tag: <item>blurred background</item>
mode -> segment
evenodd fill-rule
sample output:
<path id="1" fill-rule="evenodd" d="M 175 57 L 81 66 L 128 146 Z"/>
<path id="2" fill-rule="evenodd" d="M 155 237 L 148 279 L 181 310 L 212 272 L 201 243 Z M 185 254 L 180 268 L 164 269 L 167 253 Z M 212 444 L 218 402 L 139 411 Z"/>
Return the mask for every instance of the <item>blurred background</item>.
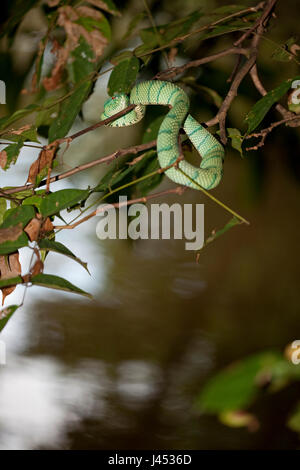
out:
<path id="1" fill-rule="evenodd" d="M 35 286 L 28 290 L 24 307 L 18 311 L 1 334 L 7 350 L 7 366 L 0 366 L 0 448 L 9 449 L 299 449 L 299 437 L 285 425 L 287 417 L 299 398 L 299 382 L 276 393 L 261 393 L 251 408 L 260 423 L 254 433 L 245 428 L 230 428 L 220 423 L 216 417 L 203 414 L 194 404 L 208 378 L 229 364 L 257 352 L 273 349 L 283 352 L 287 344 L 300 338 L 299 317 L 299 292 L 300 270 L 299 243 L 300 149 L 299 130 L 280 127 L 268 137 L 264 147 L 255 152 L 246 153 L 244 158 L 228 147 L 222 181 L 213 194 L 249 220 L 251 226 L 237 226 L 201 251 L 198 265 L 193 252 L 184 250 L 184 241 L 174 240 L 98 240 L 95 233 L 98 220 L 92 220 L 73 231 L 62 231 L 57 239 L 88 263 L 91 276 L 80 266 L 53 253 L 48 256 L 46 272 L 63 276 L 94 295 L 93 301 Z M 0 78 L 7 83 L 7 104 L 0 107 L 1 117 L 30 102 L 30 96 L 19 93 L 30 82 L 37 45 L 47 26 L 41 7 L 37 6 L 27 14 L 11 47 L 1 43 Z M 99 129 L 76 140 L 60 161 L 62 170 L 102 156 L 116 149 L 140 142 L 144 123 L 132 129 Z M 292 62 L 278 63 L 271 58 L 274 47 L 269 41 L 262 41 L 258 63 L 262 81 L 268 90 L 298 73 L 297 66 Z M 267 37 L 282 44 L 299 30 L 297 3 L 291 0 L 279 3 Z M 199 192 L 189 190 L 181 197 L 167 196 L 163 202 L 205 203 L 205 236 L 226 224 L 229 215 Z M 73 127 L 72 132 L 98 121 L 106 98 L 106 87 L 109 73 L 100 78 Z M 196 70 L 201 83 L 215 89 L 223 97 L 228 87 L 226 81 L 234 64 L 233 58 L 225 58 Z M 248 77 L 243 83 L 229 115 L 228 126 L 243 129 L 244 116 L 259 97 Z M 38 152 L 28 147 L 23 150 L 17 164 L 5 173 L 1 171 L 1 186 L 24 184 L 29 166 L 37 158 Z M 209 54 L 228 47 L 236 36 L 230 35 L 206 41 L 198 47 L 196 38 L 177 59 L 177 63 Z M 143 10 L 142 2 L 116 2 L 124 15 L 112 21 L 114 43 L 111 47 L 122 48 L 122 38 L 133 15 Z M 182 1 L 149 2 L 158 25 L 181 17 Z M 55 184 L 55 190 L 70 187 L 85 187 L 100 180 L 107 169 L 98 167 Z M 199 7 L 208 10 L 228 3 L 220 1 L 185 0 L 184 5 L 185 15 Z M 199 97 L 197 116 L 202 122 L 217 111 L 205 97 Z M 8 300 L 12 304 L 22 297 L 22 286 Z M 158 189 L 172 188 L 172 183 L 165 178 Z M 25 267 L 28 262 L 29 253 L 24 248 L 21 258 Z M 267 119 L 266 124 L 279 118 L 274 110 Z M 135 37 L 128 47 L 139 45 Z M 147 71 L 157 70 L 156 62 Z"/>

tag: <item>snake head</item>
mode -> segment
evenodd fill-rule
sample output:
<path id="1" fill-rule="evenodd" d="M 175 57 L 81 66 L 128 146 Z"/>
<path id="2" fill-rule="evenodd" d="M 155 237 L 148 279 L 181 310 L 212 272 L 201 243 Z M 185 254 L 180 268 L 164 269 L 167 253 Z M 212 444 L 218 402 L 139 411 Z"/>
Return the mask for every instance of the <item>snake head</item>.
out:
<path id="1" fill-rule="evenodd" d="M 127 95 L 123 94 L 116 94 L 107 100 L 104 104 L 104 111 L 101 115 L 101 119 L 107 119 L 107 118 L 112 116 L 126 108 L 129 104 L 129 99 Z"/>

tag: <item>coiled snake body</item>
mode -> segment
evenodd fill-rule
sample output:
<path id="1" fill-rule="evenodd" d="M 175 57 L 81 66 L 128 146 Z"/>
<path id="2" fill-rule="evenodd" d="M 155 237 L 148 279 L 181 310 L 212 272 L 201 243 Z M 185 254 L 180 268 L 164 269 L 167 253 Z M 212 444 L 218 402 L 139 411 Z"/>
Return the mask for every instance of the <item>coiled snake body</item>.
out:
<path id="1" fill-rule="evenodd" d="M 119 94 L 106 101 L 104 105 L 104 111 L 101 116 L 103 120 L 124 109 L 131 104 L 136 104 L 135 108 L 123 116 L 110 123 L 109 126 L 117 127 L 133 125 L 138 122 L 144 117 L 146 105 L 168 105 L 171 109 L 166 115 L 159 129 L 157 140 L 157 152 L 160 165 L 163 169 L 176 162 L 180 154 L 178 139 L 180 128 L 182 127 L 201 156 L 202 160 L 199 169 L 184 160 L 179 161 L 177 165 L 168 169 L 164 172 L 172 181 L 199 190 L 199 185 L 205 189 L 212 189 L 218 185 L 222 177 L 222 169 L 224 154 L 224 150 L 222 146 L 214 136 L 194 119 L 188 112 L 189 108 L 189 99 L 186 93 L 179 87 L 169 82 L 153 80 L 139 83 L 132 88 L 129 98 L 126 94 Z M 176 166 L 180 168 L 186 175 L 179 171 Z M 193 181 L 186 176 L 187 174 Z"/>

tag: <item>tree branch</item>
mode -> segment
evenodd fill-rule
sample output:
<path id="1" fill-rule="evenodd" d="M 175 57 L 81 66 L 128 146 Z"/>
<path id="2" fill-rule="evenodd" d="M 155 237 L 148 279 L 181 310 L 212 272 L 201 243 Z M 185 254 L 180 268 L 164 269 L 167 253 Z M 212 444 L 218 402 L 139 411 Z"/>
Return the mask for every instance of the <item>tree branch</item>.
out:
<path id="1" fill-rule="evenodd" d="M 273 123 L 268 127 L 264 129 L 263 129 L 259 132 L 250 134 L 245 137 L 246 139 L 255 138 L 259 138 L 260 140 L 256 145 L 246 148 L 247 151 L 256 150 L 264 145 L 267 135 L 275 128 L 283 124 L 289 125 L 290 127 L 293 121 L 293 126 L 291 127 L 299 127 L 300 125 L 300 116 L 292 116 L 294 117 L 289 117 Z"/>
<path id="2" fill-rule="evenodd" d="M 71 176 L 77 173 L 93 167 L 103 163 L 107 164 L 120 157 L 130 154 L 136 154 L 154 147 L 156 144 L 156 139 L 147 143 L 139 145 L 132 146 L 124 149 L 120 149 L 108 155 L 84 164 L 75 167 L 65 172 L 50 178 L 50 184 L 60 180 Z M 17 193 L 25 190 L 34 189 L 36 186 L 32 183 L 23 186 L 12 188 L 6 190 L 2 190 L 0 194 L 4 196 Z M 41 187 L 47 185 L 47 178 L 46 180 L 41 181 L 37 187 Z"/>

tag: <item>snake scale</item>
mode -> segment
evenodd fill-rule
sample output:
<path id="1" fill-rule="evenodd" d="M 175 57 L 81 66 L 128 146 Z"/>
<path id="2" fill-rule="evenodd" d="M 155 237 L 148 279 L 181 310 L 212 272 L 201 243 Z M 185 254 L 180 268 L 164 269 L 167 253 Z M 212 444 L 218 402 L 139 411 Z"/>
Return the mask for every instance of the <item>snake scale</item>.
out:
<path id="1" fill-rule="evenodd" d="M 206 128 L 201 125 L 188 113 L 189 107 L 189 97 L 181 88 L 169 82 L 152 80 L 139 83 L 133 87 L 129 97 L 125 94 L 117 94 L 106 101 L 104 105 L 104 111 L 101 116 L 102 120 L 111 117 L 133 103 L 136 107 L 123 116 L 108 124 L 109 126 L 116 127 L 130 126 L 140 121 L 144 116 L 147 105 L 166 105 L 171 108 L 163 120 L 159 129 L 157 140 L 157 153 L 160 166 L 164 168 L 175 163 L 180 155 L 179 142 L 179 133 L 181 126 L 202 158 L 201 164 L 198 168 L 184 160 L 179 161 L 177 165 L 168 169 L 164 172 L 173 182 L 199 190 L 199 185 L 206 190 L 210 190 L 218 185 L 222 177 L 223 169 L 224 151 L 223 147 L 218 141 Z M 179 171 L 176 166 L 180 168 L 186 175 Z"/>

